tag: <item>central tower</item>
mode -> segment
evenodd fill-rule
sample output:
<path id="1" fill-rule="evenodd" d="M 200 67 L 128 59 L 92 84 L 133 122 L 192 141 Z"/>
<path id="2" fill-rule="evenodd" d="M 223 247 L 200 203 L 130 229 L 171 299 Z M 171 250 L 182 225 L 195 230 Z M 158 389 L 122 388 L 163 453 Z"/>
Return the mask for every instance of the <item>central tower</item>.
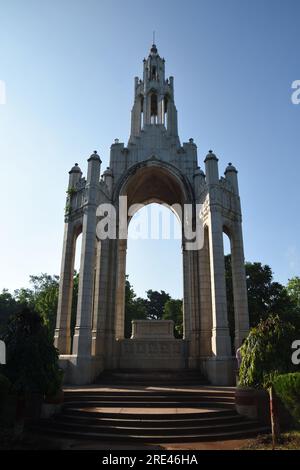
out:
<path id="1" fill-rule="evenodd" d="M 165 80 L 165 60 L 159 56 L 156 45 L 152 45 L 148 58 L 143 60 L 143 81 L 135 77 L 135 91 L 134 105 L 132 111 L 132 120 L 130 142 L 134 142 L 134 138 L 140 136 L 142 129 L 145 129 L 145 126 L 154 124 L 164 126 L 168 135 L 178 139 L 177 116 L 177 111 L 174 102 L 174 95 L 173 76 Z"/>
<path id="2" fill-rule="evenodd" d="M 143 60 L 143 80 L 136 77 L 134 83 L 134 103 L 131 115 L 131 131 L 127 147 L 117 139 L 111 146 L 109 167 L 101 175 L 101 161 L 96 151 L 89 158 L 86 179 L 77 164 L 70 170 L 65 219 L 65 228 L 55 342 L 60 352 L 61 364 L 65 371 L 65 382 L 81 384 L 91 383 L 105 369 L 158 369 L 167 368 L 200 370 L 212 384 L 225 385 L 233 384 L 235 367 L 232 342 L 237 348 L 248 332 L 249 325 L 242 231 L 241 210 L 236 169 L 231 163 L 227 166 L 224 177 L 219 177 L 218 160 L 211 150 L 205 158 L 205 172 L 198 167 L 197 148 L 192 138 L 181 145 L 178 135 L 177 114 L 174 99 L 174 79 L 165 77 L 165 60 L 159 56 L 156 45 L 152 45 L 148 58 Z M 182 246 L 184 325 L 184 336 L 182 340 L 158 337 L 124 339 L 126 258 L 127 239 L 121 236 L 120 201 L 126 199 L 128 208 L 133 204 L 159 202 L 182 209 L 187 205 L 191 208 L 193 227 L 200 214 L 204 224 L 204 244 L 192 249 L 184 231 L 184 217 L 182 217 Z M 223 232 L 230 236 L 235 319 L 234 331 L 230 337 L 227 314 Z M 82 241 L 76 324 L 74 334 L 71 330 L 72 293 L 76 239 L 82 232 Z M 97 237 L 97 224 L 103 221 L 103 207 L 116 213 L 116 236 Z M 130 221 L 130 214 L 126 213 L 126 221 Z"/>

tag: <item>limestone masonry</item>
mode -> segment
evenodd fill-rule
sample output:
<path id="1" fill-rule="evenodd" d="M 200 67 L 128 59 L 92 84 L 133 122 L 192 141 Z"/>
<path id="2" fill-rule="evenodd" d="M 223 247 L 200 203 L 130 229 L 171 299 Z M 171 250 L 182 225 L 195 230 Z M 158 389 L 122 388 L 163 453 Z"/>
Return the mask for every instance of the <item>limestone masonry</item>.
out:
<path id="1" fill-rule="evenodd" d="M 143 60 L 143 79 L 134 78 L 134 103 L 131 114 L 131 132 L 127 146 L 117 140 L 111 145 L 110 164 L 100 178 L 101 161 L 96 151 L 88 158 L 88 171 L 85 179 L 77 163 L 70 171 L 66 211 L 55 344 L 60 353 L 60 362 L 65 371 L 65 382 L 76 384 L 90 384 L 103 370 L 124 368 L 197 369 L 213 384 L 229 385 L 234 383 L 234 364 L 228 327 L 223 240 L 223 231 L 229 236 L 231 245 L 235 322 L 235 347 L 239 346 L 248 332 L 249 325 L 242 231 L 242 219 L 238 186 L 237 171 L 231 163 L 227 166 L 224 177 L 219 177 L 217 157 L 210 151 L 205 159 L 205 172 L 198 167 L 197 148 L 192 138 L 181 146 L 177 128 L 177 112 L 174 100 L 174 77 L 165 78 L 165 60 L 159 56 L 157 49 L 153 44 L 147 59 Z M 95 214 L 99 204 L 109 203 L 118 208 L 120 196 L 128 196 L 128 206 L 138 203 L 192 204 L 196 214 L 196 204 L 202 204 L 202 217 L 204 221 L 204 248 L 196 250 L 187 250 L 187 241 L 183 235 L 182 244 L 184 299 L 184 336 L 182 340 L 174 339 L 167 323 L 158 328 L 156 336 L 154 327 L 135 323 L 132 339 L 124 339 L 125 268 L 127 240 L 122 238 L 99 240 L 96 235 L 96 227 L 99 217 Z M 71 343 L 70 328 L 74 263 L 76 239 L 81 232 L 82 240 L 77 315 L 74 337 Z"/>

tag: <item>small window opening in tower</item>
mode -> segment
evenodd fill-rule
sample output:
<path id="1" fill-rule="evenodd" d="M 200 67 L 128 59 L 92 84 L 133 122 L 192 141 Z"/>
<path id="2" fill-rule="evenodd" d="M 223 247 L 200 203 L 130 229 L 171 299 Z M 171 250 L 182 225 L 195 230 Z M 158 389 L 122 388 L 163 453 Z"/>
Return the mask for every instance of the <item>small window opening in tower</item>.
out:
<path id="1" fill-rule="evenodd" d="M 163 118 L 165 127 L 167 128 L 167 124 L 168 118 L 167 120 L 168 106 L 168 96 L 165 96 L 164 99 L 164 113 Z"/>
<path id="2" fill-rule="evenodd" d="M 156 124 L 157 122 L 158 115 L 158 111 L 157 94 L 156 93 L 152 93 L 151 96 L 151 124 Z"/>
<path id="3" fill-rule="evenodd" d="M 144 124 L 144 100 L 143 96 L 140 97 L 141 109 L 140 107 L 141 111 L 141 128 L 143 128 Z"/>
<path id="4" fill-rule="evenodd" d="M 156 80 L 157 78 L 157 70 L 156 66 L 152 66 L 151 71 L 151 80 Z"/>

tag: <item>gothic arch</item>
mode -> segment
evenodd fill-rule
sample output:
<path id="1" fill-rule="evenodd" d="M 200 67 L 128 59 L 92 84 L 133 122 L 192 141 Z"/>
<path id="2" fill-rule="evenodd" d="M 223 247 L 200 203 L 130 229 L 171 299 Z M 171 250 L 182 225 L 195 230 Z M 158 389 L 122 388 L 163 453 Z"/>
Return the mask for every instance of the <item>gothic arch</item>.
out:
<path id="1" fill-rule="evenodd" d="M 143 61 L 143 79 L 135 78 L 134 101 L 131 113 L 131 132 L 126 146 L 117 139 L 111 146 L 109 167 L 100 179 L 101 161 L 96 151 L 88 158 L 88 171 L 85 179 L 77 163 L 69 173 L 68 197 L 67 204 L 69 211 L 65 218 L 65 227 L 55 343 L 60 350 L 61 366 L 66 370 L 66 381 L 79 384 L 90 383 L 104 370 L 108 369 L 145 367 L 183 369 L 187 368 L 201 370 L 214 385 L 228 385 L 234 382 L 234 359 L 231 351 L 227 317 L 223 238 L 223 230 L 228 231 L 232 244 L 233 278 L 235 295 L 235 338 L 237 347 L 247 334 L 249 327 L 241 216 L 237 171 L 231 163 L 227 166 L 224 177 L 219 177 L 218 158 L 210 150 L 205 159 L 205 172 L 198 166 L 197 147 L 192 138 L 181 144 L 178 133 L 177 111 L 174 99 L 174 77 L 165 78 L 165 62 L 153 44 L 147 59 Z M 122 335 L 122 311 L 124 303 L 124 285 L 126 250 L 126 237 L 96 239 L 98 205 L 111 203 L 118 214 L 120 196 L 128 196 L 128 206 L 134 203 L 162 202 L 170 206 L 174 204 L 191 204 L 193 209 L 192 220 L 187 224 L 195 230 L 197 204 L 202 204 L 201 213 L 206 221 L 204 250 L 183 238 L 184 318 L 184 339 L 179 342 L 172 337 L 165 343 L 157 337 L 154 350 L 151 343 L 125 340 Z M 82 243 L 78 311 L 73 344 L 73 354 L 70 353 L 69 328 L 70 292 L 74 239 L 74 226 L 82 224 Z M 154 71 L 155 80 L 151 80 L 150 70 Z M 152 93 L 156 99 L 151 103 Z M 167 114 L 164 109 L 167 101 Z"/>

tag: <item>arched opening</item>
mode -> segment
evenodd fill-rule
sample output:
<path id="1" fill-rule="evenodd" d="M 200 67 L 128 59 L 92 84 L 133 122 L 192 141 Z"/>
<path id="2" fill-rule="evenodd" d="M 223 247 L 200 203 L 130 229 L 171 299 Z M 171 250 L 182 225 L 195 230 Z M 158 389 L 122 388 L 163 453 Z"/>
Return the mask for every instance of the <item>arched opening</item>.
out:
<path id="1" fill-rule="evenodd" d="M 80 266 L 81 258 L 82 236 L 82 227 L 80 226 L 75 232 L 75 236 L 74 267 L 73 283 L 72 290 L 72 296 L 71 319 L 70 327 L 71 341 L 71 351 L 73 346 L 73 340 L 76 323 L 77 308 L 78 300 L 78 288 L 79 284 Z"/>
<path id="2" fill-rule="evenodd" d="M 184 339 L 189 339 L 191 324 L 191 300 L 190 285 L 188 281 L 190 257 L 184 256 L 184 250 L 181 258 L 178 254 L 182 252 L 181 243 L 182 229 L 181 210 L 184 204 L 193 202 L 192 195 L 188 183 L 175 167 L 157 162 L 154 155 L 148 161 L 133 168 L 117 189 L 114 197 L 126 196 L 129 215 L 128 222 L 130 231 L 135 224 L 133 216 L 141 209 L 141 204 L 145 206 L 153 204 L 168 213 L 168 217 L 173 217 L 173 226 L 177 234 L 173 242 L 177 248 L 177 254 L 173 256 L 177 259 L 177 274 L 179 265 L 180 273 L 169 289 L 172 297 L 180 301 L 180 294 L 182 287 L 175 291 L 172 287 L 177 289 L 180 279 L 184 289 L 183 302 L 183 331 Z M 124 339 L 125 311 L 125 303 L 126 291 L 125 287 L 126 271 L 131 262 L 126 260 L 127 246 L 126 240 L 118 240 L 116 296 L 116 339 Z M 148 240 L 134 240 L 136 245 L 140 245 L 140 254 L 136 258 L 140 264 L 139 269 L 143 269 L 143 277 L 147 278 L 144 273 L 147 268 L 147 263 L 143 262 L 146 253 L 151 253 L 150 260 L 153 264 L 153 259 L 157 258 L 158 250 L 147 248 Z M 170 243 L 168 231 L 164 225 L 159 237 L 154 235 L 154 239 L 148 241 L 153 244 L 165 242 L 165 249 L 161 250 L 162 254 L 167 255 L 168 251 L 167 247 Z M 139 287 L 137 297 L 145 297 L 145 290 L 156 289 L 160 291 L 166 289 L 165 283 L 156 286 L 149 282 L 149 285 L 145 284 L 143 292 Z M 168 279 L 172 279 L 173 268 L 169 268 L 169 273 L 163 271 L 163 266 L 159 265 L 157 271 Z M 128 281 L 135 285 L 132 271 L 127 271 L 130 277 Z M 135 225 L 135 230 L 144 233 L 145 228 L 136 229 Z M 129 240 L 128 249 L 131 253 L 130 243 L 134 243 Z M 169 259 L 165 264 L 171 263 L 172 253 Z M 170 308 L 169 316 L 174 315 Z M 154 272 L 152 280 L 156 277 Z M 128 327 L 126 334 L 128 337 Z"/>
<path id="3" fill-rule="evenodd" d="M 152 92 L 151 94 L 150 101 L 150 120 L 151 124 L 157 124 L 158 118 L 158 99 L 157 94 Z"/>
<path id="4" fill-rule="evenodd" d="M 235 322 L 234 299 L 232 273 L 231 247 L 230 234 L 228 229 L 224 226 L 223 231 L 224 259 L 225 267 L 226 293 L 227 307 L 228 323 L 231 342 L 232 353 L 235 354 Z"/>
<path id="5" fill-rule="evenodd" d="M 143 128 L 144 124 L 144 97 L 142 96 L 140 96 L 140 101 L 141 117 L 141 129 Z"/>
<path id="6" fill-rule="evenodd" d="M 183 286 L 181 240 L 181 223 L 176 215 L 165 205 L 154 203 L 150 203 L 137 211 L 130 220 L 128 232 L 126 272 L 127 276 L 125 294 L 125 323 L 124 332 L 126 338 L 130 338 L 132 331 L 131 324 L 132 320 L 172 320 L 174 324 L 174 338 L 183 338 Z"/>
<path id="7" fill-rule="evenodd" d="M 166 94 L 164 98 L 163 109 L 163 122 L 167 130 L 168 118 L 168 102 L 169 98 Z"/>
<path id="8" fill-rule="evenodd" d="M 150 75 L 151 80 L 156 80 L 157 78 L 157 68 L 154 64 L 151 68 L 151 77 Z"/>

